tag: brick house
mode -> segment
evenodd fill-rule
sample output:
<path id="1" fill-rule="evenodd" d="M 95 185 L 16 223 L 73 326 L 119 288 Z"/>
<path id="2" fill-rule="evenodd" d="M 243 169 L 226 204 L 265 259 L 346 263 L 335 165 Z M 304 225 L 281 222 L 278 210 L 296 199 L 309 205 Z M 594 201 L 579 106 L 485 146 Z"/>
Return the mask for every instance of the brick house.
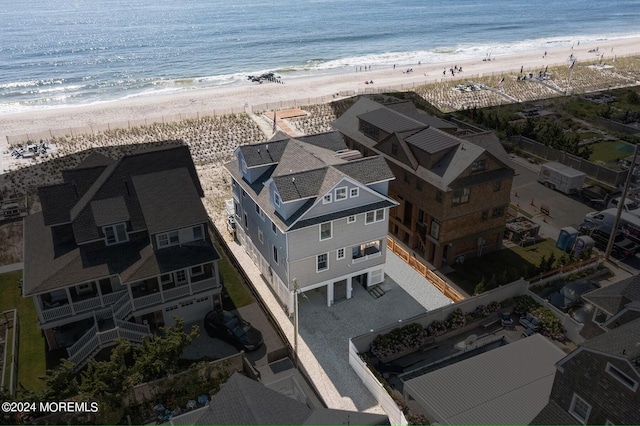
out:
<path id="1" fill-rule="evenodd" d="M 225 165 L 231 176 L 237 239 L 253 259 L 280 302 L 288 312 L 292 312 L 295 292 L 315 290 L 322 292 L 329 306 L 338 300 L 351 298 L 354 284 L 367 288 L 383 282 L 386 255 L 387 221 L 389 208 L 398 204 L 387 196 L 388 184 L 394 177 L 381 156 L 363 158 L 358 151 L 348 151 L 338 131 L 292 138 L 280 132 L 269 142 L 240 146 L 235 153 L 237 159 Z"/>
<path id="2" fill-rule="evenodd" d="M 437 268 L 446 263 L 461 262 L 466 257 L 478 256 L 484 253 L 501 248 L 514 171 L 509 164 L 509 158 L 496 136 L 489 132 L 457 137 L 451 125 L 420 112 L 409 102 L 379 103 L 363 96 L 335 122 L 334 126 L 343 136 L 348 147 L 360 151 L 365 155 L 383 155 L 396 178 L 389 185 L 389 195 L 400 204 L 391 210 L 388 231 Z"/>
<path id="3" fill-rule="evenodd" d="M 212 243 L 208 231 L 208 216 L 201 201 L 204 194 L 187 146 L 170 148 L 127 155 L 116 161 L 93 152 L 74 168 L 62 172 L 64 183 L 38 188 L 42 211 L 24 218 L 24 271 L 22 296 L 33 298 L 41 327 L 50 349 L 67 348 L 69 357 L 78 367 L 101 348 L 114 344 L 117 338 L 125 338 L 138 343 L 157 326 L 174 325 L 174 316 L 190 321 L 198 320 L 220 300 L 221 286 L 218 279 L 217 261 L 220 257 Z"/>
<path id="4" fill-rule="evenodd" d="M 602 425 L 625 424 L 640 424 L 640 319 L 636 319 L 585 342 L 577 349 L 557 363 L 554 381 L 548 403 L 530 424 L 598 424 Z"/>

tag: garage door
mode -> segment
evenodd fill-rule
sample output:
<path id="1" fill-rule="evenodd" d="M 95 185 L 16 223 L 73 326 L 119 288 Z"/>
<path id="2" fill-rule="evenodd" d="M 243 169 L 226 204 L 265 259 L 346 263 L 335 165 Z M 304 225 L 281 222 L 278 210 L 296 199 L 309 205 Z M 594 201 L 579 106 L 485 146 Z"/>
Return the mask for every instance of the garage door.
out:
<path id="1" fill-rule="evenodd" d="M 187 301 L 180 302 L 164 309 L 164 318 L 165 326 L 172 327 L 175 323 L 173 317 L 176 316 L 184 319 L 187 324 L 189 323 L 201 321 L 206 313 L 213 309 L 213 303 L 212 296 L 204 296 L 199 298 L 195 298 Z"/>

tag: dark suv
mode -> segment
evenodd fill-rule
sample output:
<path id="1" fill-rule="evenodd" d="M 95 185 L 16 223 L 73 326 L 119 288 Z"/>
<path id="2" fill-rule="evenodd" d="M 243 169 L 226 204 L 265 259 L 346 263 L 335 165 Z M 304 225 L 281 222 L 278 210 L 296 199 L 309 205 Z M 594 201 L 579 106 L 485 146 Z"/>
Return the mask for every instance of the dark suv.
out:
<path id="1" fill-rule="evenodd" d="M 611 234 L 611 228 L 598 227 L 593 223 L 583 223 L 580 227 L 580 232 L 583 234 L 589 235 L 594 241 L 597 247 L 605 251 Z M 638 252 L 639 246 L 619 232 L 617 231 L 612 249 L 612 254 L 617 257 L 621 257 L 625 258 L 634 255 Z"/>

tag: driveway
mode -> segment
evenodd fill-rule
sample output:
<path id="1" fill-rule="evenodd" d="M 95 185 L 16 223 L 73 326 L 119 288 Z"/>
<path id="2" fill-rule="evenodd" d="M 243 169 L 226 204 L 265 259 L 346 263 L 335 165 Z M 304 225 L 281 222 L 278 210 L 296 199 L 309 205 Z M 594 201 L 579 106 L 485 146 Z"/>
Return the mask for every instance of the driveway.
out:
<path id="1" fill-rule="evenodd" d="M 268 320 L 265 314 L 256 302 L 233 311 L 241 317 L 252 324 L 254 327 L 262 332 L 264 343 L 261 347 L 254 351 L 244 353 L 248 360 L 255 366 L 263 366 L 274 360 L 288 356 L 288 349 L 272 325 Z M 205 358 L 212 359 L 218 359 L 237 354 L 238 350 L 230 344 L 220 339 L 209 337 L 204 329 L 203 320 L 193 323 L 189 323 L 185 325 L 186 329 L 190 330 L 192 325 L 198 325 L 200 329 L 200 334 L 185 350 L 183 354 L 183 358 L 197 360 Z"/>

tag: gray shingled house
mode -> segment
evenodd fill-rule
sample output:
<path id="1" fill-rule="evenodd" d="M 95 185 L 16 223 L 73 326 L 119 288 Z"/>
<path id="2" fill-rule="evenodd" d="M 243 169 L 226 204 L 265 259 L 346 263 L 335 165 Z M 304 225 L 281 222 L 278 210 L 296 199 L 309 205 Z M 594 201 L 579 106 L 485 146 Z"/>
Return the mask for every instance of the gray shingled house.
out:
<path id="1" fill-rule="evenodd" d="M 557 363 L 555 376 L 549 402 L 530 424 L 591 424 L 604 425 L 627 424 L 640 424 L 640 319 L 635 319 L 585 342 L 577 349 Z"/>
<path id="2" fill-rule="evenodd" d="M 366 97 L 362 97 L 332 124 L 343 136 L 348 147 L 359 150 L 365 155 L 383 155 L 396 178 L 389 186 L 389 196 L 398 201 L 399 206 L 390 210 L 389 231 L 416 253 L 439 269 L 444 263 L 462 262 L 465 257 L 479 256 L 483 253 L 501 248 L 514 171 L 508 156 L 495 134 L 488 132 L 458 137 L 452 124 L 418 111 L 411 102 L 384 101 L 378 102 Z"/>
<path id="3" fill-rule="evenodd" d="M 218 278 L 217 262 L 219 255 L 212 244 L 207 228 L 208 216 L 201 201 L 204 194 L 187 146 L 136 153 L 114 160 L 93 152 L 74 168 L 62 171 L 63 183 L 39 188 L 42 211 L 24 218 L 24 270 L 23 297 L 33 297 L 40 324 L 50 349 L 67 348 L 69 359 L 79 366 L 101 348 L 114 344 L 118 337 L 138 342 L 155 327 L 174 324 L 174 316 L 190 321 L 200 319 L 219 300 L 221 288 Z"/>
<path id="4" fill-rule="evenodd" d="M 386 250 L 388 209 L 398 203 L 387 196 L 388 184 L 394 177 L 382 157 L 362 158 L 358 152 L 348 150 L 338 132 L 330 132 L 295 138 L 279 133 L 269 142 L 240 146 L 235 153 L 237 159 L 225 165 L 231 175 L 235 211 L 237 240 L 246 249 L 285 308 L 292 313 L 294 288 L 301 292 L 317 289 L 325 294 L 328 306 L 340 299 L 351 298 L 354 284 L 367 288 L 383 281 Z"/>

